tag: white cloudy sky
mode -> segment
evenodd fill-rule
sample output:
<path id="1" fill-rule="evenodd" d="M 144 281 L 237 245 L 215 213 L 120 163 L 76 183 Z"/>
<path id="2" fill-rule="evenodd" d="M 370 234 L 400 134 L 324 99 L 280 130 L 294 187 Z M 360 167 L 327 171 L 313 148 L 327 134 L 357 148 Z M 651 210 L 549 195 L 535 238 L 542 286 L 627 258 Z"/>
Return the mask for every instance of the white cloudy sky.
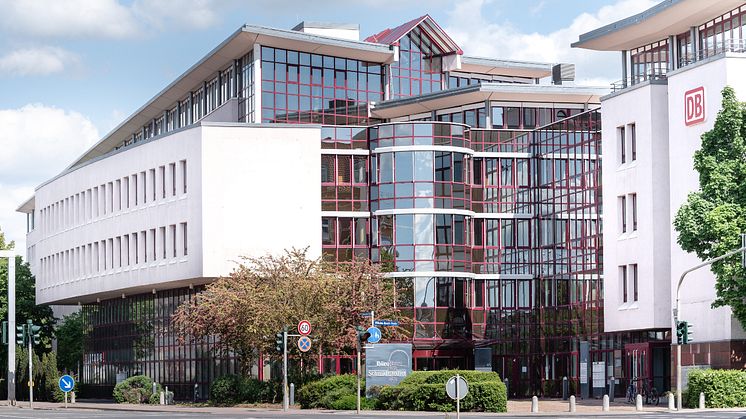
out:
<path id="1" fill-rule="evenodd" d="M 33 194 L 34 187 L 63 170 L 77 156 L 244 23 L 283 28 L 289 28 L 303 20 L 359 23 L 363 37 L 427 13 L 431 15 L 469 55 L 522 60 L 575 63 L 578 83 L 604 85 L 619 78 L 618 55 L 571 49 L 569 45 L 583 33 L 651 7 L 655 0 L 465 0 L 452 2 L 444 0 L 360 0 L 352 8 L 349 1 L 335 0 L 312 2 L 293 0 L 114 0 L 0 0 L 0 174 L 0 227 L 8 240 L 16 240 L 18 251 L 25 252 L 25 217 L 15 212 L 16 207 Z"/>

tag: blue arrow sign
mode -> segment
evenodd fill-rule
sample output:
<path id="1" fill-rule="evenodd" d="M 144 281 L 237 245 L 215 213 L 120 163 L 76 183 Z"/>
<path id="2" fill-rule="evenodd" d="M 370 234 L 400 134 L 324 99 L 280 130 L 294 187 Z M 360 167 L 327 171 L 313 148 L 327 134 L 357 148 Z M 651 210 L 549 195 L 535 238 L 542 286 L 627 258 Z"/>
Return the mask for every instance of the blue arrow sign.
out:
<path id="1" fill-rule="evenodd" d="M 73 390 L 75 383 L 75 382 L 74 378 L 69 375 L 63 375 L 63 376 L 59 378 L 59 388 L 64 392 L 69 392 Z"/>
<path id="2" fill-rule="evenodd" d="M 399 322 L 394 320 L 374 320 L 374 325 L 377 326 L 399 326 Z"/>
<path id="3" fill-rule="evenodd" d="M 370 333 L 370 337 L 366 340 L 370 343 L 376 343 L 380 341 L 381 337 L 381 332 L 379 328 L 375 327 L 369 327 L 367 330 L 368 333 Z"/>

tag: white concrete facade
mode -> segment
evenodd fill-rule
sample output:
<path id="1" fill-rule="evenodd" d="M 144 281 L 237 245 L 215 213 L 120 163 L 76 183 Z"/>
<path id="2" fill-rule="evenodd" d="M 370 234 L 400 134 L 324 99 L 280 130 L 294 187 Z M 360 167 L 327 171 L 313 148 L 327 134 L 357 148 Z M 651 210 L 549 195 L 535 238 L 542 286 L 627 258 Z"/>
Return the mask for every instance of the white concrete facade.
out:
<path id="1" fill-rule="evenodd" d="M 64 173 L 38 188 L 35 195 L 36 228 L 28 234 L 29 259 L 37 279 L 37 302 L 43 304 L 88 302 L 158 289 L 200 284 L 230 272 L 241 257 L 278 253 L 289 247 L 308 248 L 311 256 L 320 256 L 320 234 L 318 223 L 321 213 L 318 199 L 320 160 L 307 157 L 320 155 L 320 126 L 265 126 L 203 122 L 194 126 L 125 148 Z"/>
<path id="2" fill-rule="evenodd" d="M 701 135 L 712 128 L 721 105 L 721 91 L 726 86 L 732 86 L 740 100 L 746 100 L 746 55 L 727 52 L 669 72 L 665 80 L 653 80 L 629 87 L 602 99 L 604 167 L 603 179 L 604 219 L 604 265 L 605 331 L 613 331 L 673 328 L 672 309 L 677 282 L 683 271 L 701 262 L 695 254 L 684 252 L 677 243 L 677 235 L 672 224 L 677 212 L 689 194 L 699 188 L 698 174 L 693 167 L 693 154 L 701 145 Z M 746 334 L 727 307 L 712 309 L 711 305 L 716 295 L 714 275 L 707 268 L 688 275 L 682 288 L 680 319 L 695 325 L 696 342 L 710 342 L 746 338 Z M 685 123 L 685 93 L 700 87 L 704 88 L 705 121 L 689 126 Z M 637 231 L 621 232 L 621 212 L 619 196 L 637 195 Z M 622 279 L 623 270 L 619 267 L 637 264 L 639 285 L 638 301 L 623 302 Z M 627 138 L 627 163 L 620 164 L 620 129 L 624 125 Z M 629 124 L 635 124 L 637 159 L 629 162 L 630 135 Z M 632 215 L 630 202 L 627 198 L 627 225 Z"/>

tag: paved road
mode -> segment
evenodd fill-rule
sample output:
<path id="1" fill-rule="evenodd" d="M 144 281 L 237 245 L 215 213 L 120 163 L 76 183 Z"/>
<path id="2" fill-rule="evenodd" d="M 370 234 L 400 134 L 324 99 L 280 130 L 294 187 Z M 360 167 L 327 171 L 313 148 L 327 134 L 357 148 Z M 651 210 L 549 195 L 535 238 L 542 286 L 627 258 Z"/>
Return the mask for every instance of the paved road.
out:
<path id="1" fill-rule="evenodd" d="M 295 419 L 309 417 L 321 419 L 359 418 L 376 419 L 391 417 L 399 419 L 430 418 L 454 418 L 455 414 L 449 414 L 430 412 L 425 412 L 418 414 L 406 412 L 364 412 L 360 416 L 346 412 L 294 411 L 286 413 L 275 411 L 249 411 L 238 413 L 198 412 L 157 412 L 111 411 L 86 409 L 48 410 L 13 409 L 5 407 L 0 409 L 0 418 L 17 419 L 45 418 L 56 419 L 112 419 L 123 418 L 130 419 L 134 416 L 141 418 L 149 418 L 164 417 L 182 419 L 212 418 L 216 419 L 291 418 Z M 679 413 L 672 412 L 641 413 L 634 418 L 651 419 L 676 418 L 717 419 L 721 418 L 734 419 L 746 419 L 746 410 L 741 411 L 696 411 Z M 464 413 L 463 418 L 495 417 L 504 418 L 549 417 L 558 418 L 604 418 L 634 415 L 614 413 L 605 416 L 599 415 L 576 414 L 572 415 L 543 414 L 535 415 L 492 415 L 481 413 L 474 414 Z"/>

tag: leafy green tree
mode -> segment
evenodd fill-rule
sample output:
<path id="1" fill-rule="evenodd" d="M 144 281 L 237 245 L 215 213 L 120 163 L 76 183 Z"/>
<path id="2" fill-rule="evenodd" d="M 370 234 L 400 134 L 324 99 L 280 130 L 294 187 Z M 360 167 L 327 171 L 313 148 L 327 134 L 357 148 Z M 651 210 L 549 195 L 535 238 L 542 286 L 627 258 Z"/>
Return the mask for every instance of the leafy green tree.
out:
<path id="1" fill-rule="evenodd" d="M 722 90 L 722 108 L 718 114 L 713 129 L 702 135 L 702 146 L 694 155 L 694 167 L 699 173 L 700 189 L 688 195 L 687 202 L 680 207 L 673 225 L 678 233 L 678 243 L 684 250 L 695 253 L 703 260 L 719 256 L 740 247 L 740 234 L 746 231 L 746 106 L 738 101 L 733 88 L 727 87 Z M 746 272 L 741 265 L 739 255 L 711 265 L 715 276 L 717 297 L 712 307 L 729 306 L 742 325 L 746 325 Z"/>
<path id="2" fill-rule="evenodd" d="M 78 311 L 64 317 L 57 328 L 55 332 L 57 339 L 57 365 L 60 370 L 68 372 L 78 371 L 78 367 L 82 364 L 84 353 L 84 347 L 83 343 L 86 335 L 86 327 L 82 312 Z"/>

